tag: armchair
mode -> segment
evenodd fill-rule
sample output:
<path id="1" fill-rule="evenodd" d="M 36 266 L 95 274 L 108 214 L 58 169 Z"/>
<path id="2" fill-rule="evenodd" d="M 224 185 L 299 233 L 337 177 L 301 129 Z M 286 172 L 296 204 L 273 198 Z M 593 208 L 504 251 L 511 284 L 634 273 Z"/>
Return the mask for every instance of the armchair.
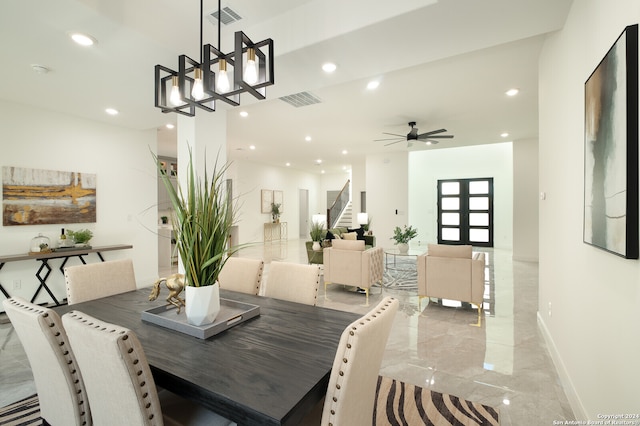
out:
<path id="1" fill-rule="evenodd" d="M 476 325 L 480 327 L 484 289 L 485 253 L 472 253 L 472 245 L 459 246 L 428 244 L 428 252 L 417 257 L 418 291 L 420 303 L 423 297 L 431 297 L 449 299 L 472 303 L 478 307 L 478 321 Z"/>
<path id="2" fill-rule="evenodd" d="M 381 283 L 383 278 L 383 250 L 380 246 L 366 249 L 364 240 L 334 240 L 332 246 L 324 249 L 323 258 L 324 267 L 325 297 L 327 285 L 332 284 L 340 284 L 359 287 L 365 290 L 366 298 L 366 304 L 368 305 L 369 290 L 372 285 L 376 283 Z"/>

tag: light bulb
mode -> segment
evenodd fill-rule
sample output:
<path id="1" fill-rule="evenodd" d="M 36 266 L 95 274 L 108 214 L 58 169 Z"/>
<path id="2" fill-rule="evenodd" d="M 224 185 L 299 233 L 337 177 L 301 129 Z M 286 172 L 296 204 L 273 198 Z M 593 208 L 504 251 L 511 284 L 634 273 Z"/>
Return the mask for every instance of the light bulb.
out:
<path id="1" fill-rule="evenodd" d="M 199 100 L 203 99 L 205 97 L 202 76 L 202 70 L 199 68 L 195 68 L 194 73 L 194 82 L 191 94 L 194 99 Z"/>
<path id="2" fill-rule="evenodd" d="M 176 76 L 172 76 L 172 87 L 170 95 L 170 102 L 175 106 L 181 105 L 182 104 L 182 100 L 180 95 L 178 77 Z"/>
<path id="3" fill-rule="evenodd" d="M 217 81 L 216 88 L 218 93 L 227 93 L 230 89 L 230 83 L 226 67 L 226 60 L 222 59 L 219 62 L 219 72 L 217 77 Z"/>
<path id="4" fill-rule="evenodd" d="M 252 48 L 247 49 L 247 62 L 244 71 L 244 80 L 251 85 L 255 84 L 258 80 L 258 66 L 255 54 L 255 50 Z"/>

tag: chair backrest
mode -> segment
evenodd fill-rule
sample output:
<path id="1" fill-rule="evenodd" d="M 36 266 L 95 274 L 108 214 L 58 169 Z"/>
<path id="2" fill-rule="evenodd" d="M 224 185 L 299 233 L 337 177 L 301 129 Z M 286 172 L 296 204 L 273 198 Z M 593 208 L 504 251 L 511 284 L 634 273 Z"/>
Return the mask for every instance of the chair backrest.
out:
<path id="1" fill-rule="evenodd" d="M 366 315 L 349 325 L 344 331 L 341 337 L 332 369 L 322 415 L 322 425 L 344 425 L 355 426 L 372 424 L 375 395 L 377 380 L 386 344 L 399 303 L 397 299 L 387 297 Z"/>
<path id="2" fill-rule="evenodd" d="M 72 311 L 62 316 L 62 320 L 83 375 L 94 422 L 98 424 L 129 425 L 163 425 L 162 411 L 154 381 L 143 349 L 135 334 L 129 329 L 101 321 L 79 311 Z"/>
<path id="3" fill-rule="evenodd" d="M 284 262 L 273 261 L 270 265 L 264 292 L 264 296 L 300 303 L 316 306 L 320 275 L 320 269 L 318 265 L 307 265 Z"/>
<path id="4" fill-rule="evenodd" d="M 92 421 L 89 403 L 83 379 L 59 316 L 55 311 L 31 303 L 18 297 L 3 300 L 3 306 L 23 346 L 32 369 L 39 401 L 41 416 L 50 425 L 91 425 Z"/>
<path id="5" fill-rule="evenodd" d="M 243 258 L 235 257 L 229 257 L 226 261 L 218 277 L 220 288 L 250 294 L 258 295 L 260 288 L 264 263 L 261 259 L 256 259 Z"/>
<path id="6" fill-rule="evenodd" d="M 69 305 L 74 304 L 135 290 L 136 286 L 133 264 L 131 259 L 118 260 L 67 267 L 65 269 L 65 276 L 67 295 L 67 300 Z"/>

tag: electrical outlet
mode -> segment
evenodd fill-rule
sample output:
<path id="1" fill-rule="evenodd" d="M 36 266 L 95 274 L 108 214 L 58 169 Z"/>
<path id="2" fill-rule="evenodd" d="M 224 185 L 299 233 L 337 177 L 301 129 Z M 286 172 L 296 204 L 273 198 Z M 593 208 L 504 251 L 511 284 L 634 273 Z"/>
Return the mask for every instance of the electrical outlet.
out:
<path id="1" fill-rule="evenodd" d="M 15 280 L 13 280 L 13 288 L 14 290 L 21 289 L 21 280 L 17 279 Z"/>
<path id="2" fill-rule="evenodd" d="M 548 316 L 551 317 L 552 315 L 552 304 L 550 301 L 548 304 Z"/>

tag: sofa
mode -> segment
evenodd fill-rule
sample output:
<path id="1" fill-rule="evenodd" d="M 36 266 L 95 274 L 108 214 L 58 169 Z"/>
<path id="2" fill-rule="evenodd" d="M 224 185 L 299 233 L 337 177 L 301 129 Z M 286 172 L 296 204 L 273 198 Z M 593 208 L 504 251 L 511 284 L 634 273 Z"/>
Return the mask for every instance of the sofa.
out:
<path id="1" fill-rule="evenodd" d="M 337 236 L 341 238 L 346 234 L 352 232 L 361 232 L 360 229 L 349 229 L 345 227 L 337 227 L 324 231 L 322 238 L 324 242 L 322 248 L 330 246 L 333 239 L 328 240 L 327 236 L 333 237 Z M 308 260 L 308 264 L 323 264 L 323 250 L 318 250 L 314 251 L 312 248 L 313 242 L 308 240 L 305 244 L 307 252 Z M 362 235 L 359 239 L 357 234 L 356 239 L 364 240 L 365 249 L 375 247 L 376 239 L 375 235 Z"/>
<path id="2" fill-rule="evenodd" d="M 427 252 L 417 257 L 418 293 L 420 303 L 422 298 L 429 297 L 454 300 L 471 303 L 477 306 L 478 312 L 478 326 L 480 325 L 484 291 L 485 253 L 472 253 L 472 245 L 447 245 L 429 244 Z"/>

